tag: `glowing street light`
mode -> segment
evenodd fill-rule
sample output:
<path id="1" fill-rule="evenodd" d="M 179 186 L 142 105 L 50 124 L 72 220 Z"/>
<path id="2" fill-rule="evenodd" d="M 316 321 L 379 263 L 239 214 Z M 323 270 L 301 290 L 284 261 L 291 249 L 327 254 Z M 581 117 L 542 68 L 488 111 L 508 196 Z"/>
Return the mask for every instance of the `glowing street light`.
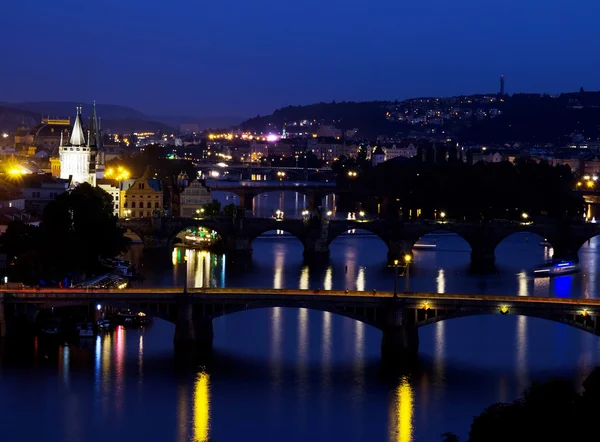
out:
<path id="1" fill-rule="evenodd" d="M 529 217 L 530 216 L 526 213 L 522 213 L 521 217 L 525 220 L 527 220 Z"/>
<path id="2" fill-rule="evenodd" d="M 364 211 L 360 211 L 359 214 L 360 217 L 363 218 L 365 217 L 365 213 Z"/>
<path id="3" fill-rule="evenodd" d="M 355 171 L 349 171 L 348 174 L 349 177 L 353 178 L 357 176 L 357 172 Z"/>
<path id="4" fill-rule="evenodd" d="M 309 211 L 308 210 L 304 210 L 303 212 L 302 210 L 302 216 L 307 216 L 309 215 Z"/>
<path id="5" fill-rule="evenodd" d="M 327 216 L 331 217 L 333 214 L 333 212 L 332 211 L 328 211 L 327 214 Z"/>
<path id="6" fill-rule="evenodd" d="M 440 218 L 444 219 L 446 217 L 446 213 L 442 211 L 441 213 L 440 211 Z"/>

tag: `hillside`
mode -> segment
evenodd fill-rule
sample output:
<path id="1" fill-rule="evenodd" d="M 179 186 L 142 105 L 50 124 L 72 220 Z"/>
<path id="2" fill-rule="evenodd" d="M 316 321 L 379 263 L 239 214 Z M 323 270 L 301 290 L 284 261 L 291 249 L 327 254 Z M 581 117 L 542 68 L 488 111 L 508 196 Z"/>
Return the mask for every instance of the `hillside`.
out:
<path id="1" fill-rule="evenodd" d="M 37 113 L 0 105 L 0 131 L 5 132 L 13 132 L 18 126 L 23 125 L 30 127 L 39 123 L 41 116 Z"/>
<path id="2" fill-rule="evenodd" d="M 309 131 L 314 132 L 318 124 L 331 124 L 342 130 L 359 128 L 358 137 L 372 139 L 380 135 L 428 137 L 432 136 L 455 137 L 463 143 L 512 143 L 516 142 L 565 144 L 570 141 L 572 136 L 576 134 L 586 140 L 600 139 L 600 92 L 581 92 L 575 93 L 565 93 L 553 96 L 541 94 L 520 94 L 501 96 L 489 94 L 449 97 L 423 97 L 397 101 L 319 103 L 305 106 L 289 106 L 277 110 L 270 115 L 254 117 L 243 122 L 240 126 L 243 130 L 262 132 L 281 131 L 284 123 L 288 125 L 306 120 L 313 124 Z"/>

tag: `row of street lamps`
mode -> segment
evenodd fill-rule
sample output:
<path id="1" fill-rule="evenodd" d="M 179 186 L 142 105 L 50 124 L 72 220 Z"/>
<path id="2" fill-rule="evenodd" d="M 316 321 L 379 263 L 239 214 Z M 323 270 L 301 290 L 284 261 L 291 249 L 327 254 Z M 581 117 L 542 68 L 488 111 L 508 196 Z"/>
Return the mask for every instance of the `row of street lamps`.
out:
<path id="1" fill-rule="evenodd" d="M 412 261 L 412 258 L 410 254 L 405 254 L 403 262 L 397 259 L 393 261 L 394 273 L 395 273 L 394 280 L 394 288 L 393 297 L 397 298 L 398 293 L 397 288 L 397 282 L 399 274 L 398 271 L 399 268 L 403 268 L 404 272 L 403 276 L 405 277 L 405 293 L 408 293 L 409 289 L 409 271 L 410 265 Z"/>

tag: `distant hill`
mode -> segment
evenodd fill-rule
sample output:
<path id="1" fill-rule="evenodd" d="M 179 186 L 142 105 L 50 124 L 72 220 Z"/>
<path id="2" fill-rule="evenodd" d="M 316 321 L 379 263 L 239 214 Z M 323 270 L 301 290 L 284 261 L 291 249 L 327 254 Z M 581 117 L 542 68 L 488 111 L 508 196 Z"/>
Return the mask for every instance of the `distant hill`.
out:
<path id="1" fill-rule="evenodd" d="M 82 106 L 84 116 L 91 115 L 93 103 L 62 102 L 44 101 L 42 102 L 5 103 L 5 105 L 15 109 L 19 109 L 34 112 L 45 116 L 62 118 L 73 117 L 77 106 Z M 109 104 L 97 104 L 97 111 L 99 116 L 108 119 L 133 119 L 146 120 L 150 118 L 141 112 L 129 107 Z"/>
<path id="2" fill-rule="evenodd" d="M 84 120 L 91 116 L 93 104 L 87 103 L 62 102 L 28 102 L 24 103 L 8 103 L 0 104 L 0 130 L 11 132 L 24 122 L 26 127 L 32 127 L 40 123 L 43 117 L 65 118 L 69 117 L 73 120 L 77 106 L 82 106 Z M 162 121 L 158 121 L 134 109 L 125 106 L 106 104 L 97 104 L 97 111 L 102 121 L 102 129 L 115 133 L 142 132 L 155 132 L 159 130 L 163 132 L 175 132 L 178 128 Z"/>
<path id="3" fill-rule="evenodd" d="M 23 124 L 27 127 L 32 127 L 39 123 L 42 117 L 37 113 L 0 105 L 0 131 L 5 132 L 14 132 L 17 127 Z"/>
<path id="4" fill-rule="evenodd" d="M 237 126 L 244 121 L 244 117 L 226 116 L 204 117 L 182 116 L 168 117 L 170 116 L 153 116 L 151 119 L 162 122 L 178 129 L 180 124 L 197 124 L 200 130 L 211 129 L 223 129 Z"/>

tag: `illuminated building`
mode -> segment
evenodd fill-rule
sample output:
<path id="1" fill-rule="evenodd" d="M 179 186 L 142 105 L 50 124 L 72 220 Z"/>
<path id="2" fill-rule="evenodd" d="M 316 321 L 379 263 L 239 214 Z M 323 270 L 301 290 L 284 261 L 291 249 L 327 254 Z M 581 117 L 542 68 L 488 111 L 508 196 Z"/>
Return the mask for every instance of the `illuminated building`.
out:
<path id="1" fill-rule="evenodd" d="M 120 187 L 117 180 L 113 180 L 104 178 L 99 178 L 97 181 L 97 186 L 106 192 L 112 197 L 113 201 L 113 214 L 118 217 L 120 216 L 120 200 L 121 192 Z"/>
<path id="2" fill-rule="evenodd" d="M 123 215 L 128 218 L 135 218 L 150 217 L 157 213 L 162 213 L 163 209 L 163 192 L 160 180 L 155 179 L 137 178 L 125 192 L 125 197 L 123 203 Z"/>
<path id="3" fill-rule="evenodd" d="M 180 194 L 180 211 L 179 215 L 182 217 L 188 217 L 192 218 L 198 216 L 198 212 L 202 206 L 211 202 L 211 195 L 207 188 L 202 185 L 198 180 L 193 180 Z"/>
<path id="4" fill-rule="evenodd" d="M 24 133 L 20 133 L 15 136 L 15 145 L 18 150 L 33 155 L 37 149 L 43 149 L 50 152 L 59 147 L 61 136 L 67 138 L 69 135 L 69 131 L 71 123 L 69 119 L 57 119 L 43 118 L 41 123 Z"/>
<path id="5" fill-rule="evenodd" d="M 96 183 L 96 162 L 97 148 L 89 143 L 91 137 L 88 133 L 88 143 L 86 143 L 83 129 L 81 113 L 81 108 L 78 106 L 76 117 L 70 137 L 69 142 L 65 144 L 62 136 L 59 144 L 60 174 L 60 179 L 70 179 L 73 186 L 82 183 L 87 182 L 94 186 Z"/>

